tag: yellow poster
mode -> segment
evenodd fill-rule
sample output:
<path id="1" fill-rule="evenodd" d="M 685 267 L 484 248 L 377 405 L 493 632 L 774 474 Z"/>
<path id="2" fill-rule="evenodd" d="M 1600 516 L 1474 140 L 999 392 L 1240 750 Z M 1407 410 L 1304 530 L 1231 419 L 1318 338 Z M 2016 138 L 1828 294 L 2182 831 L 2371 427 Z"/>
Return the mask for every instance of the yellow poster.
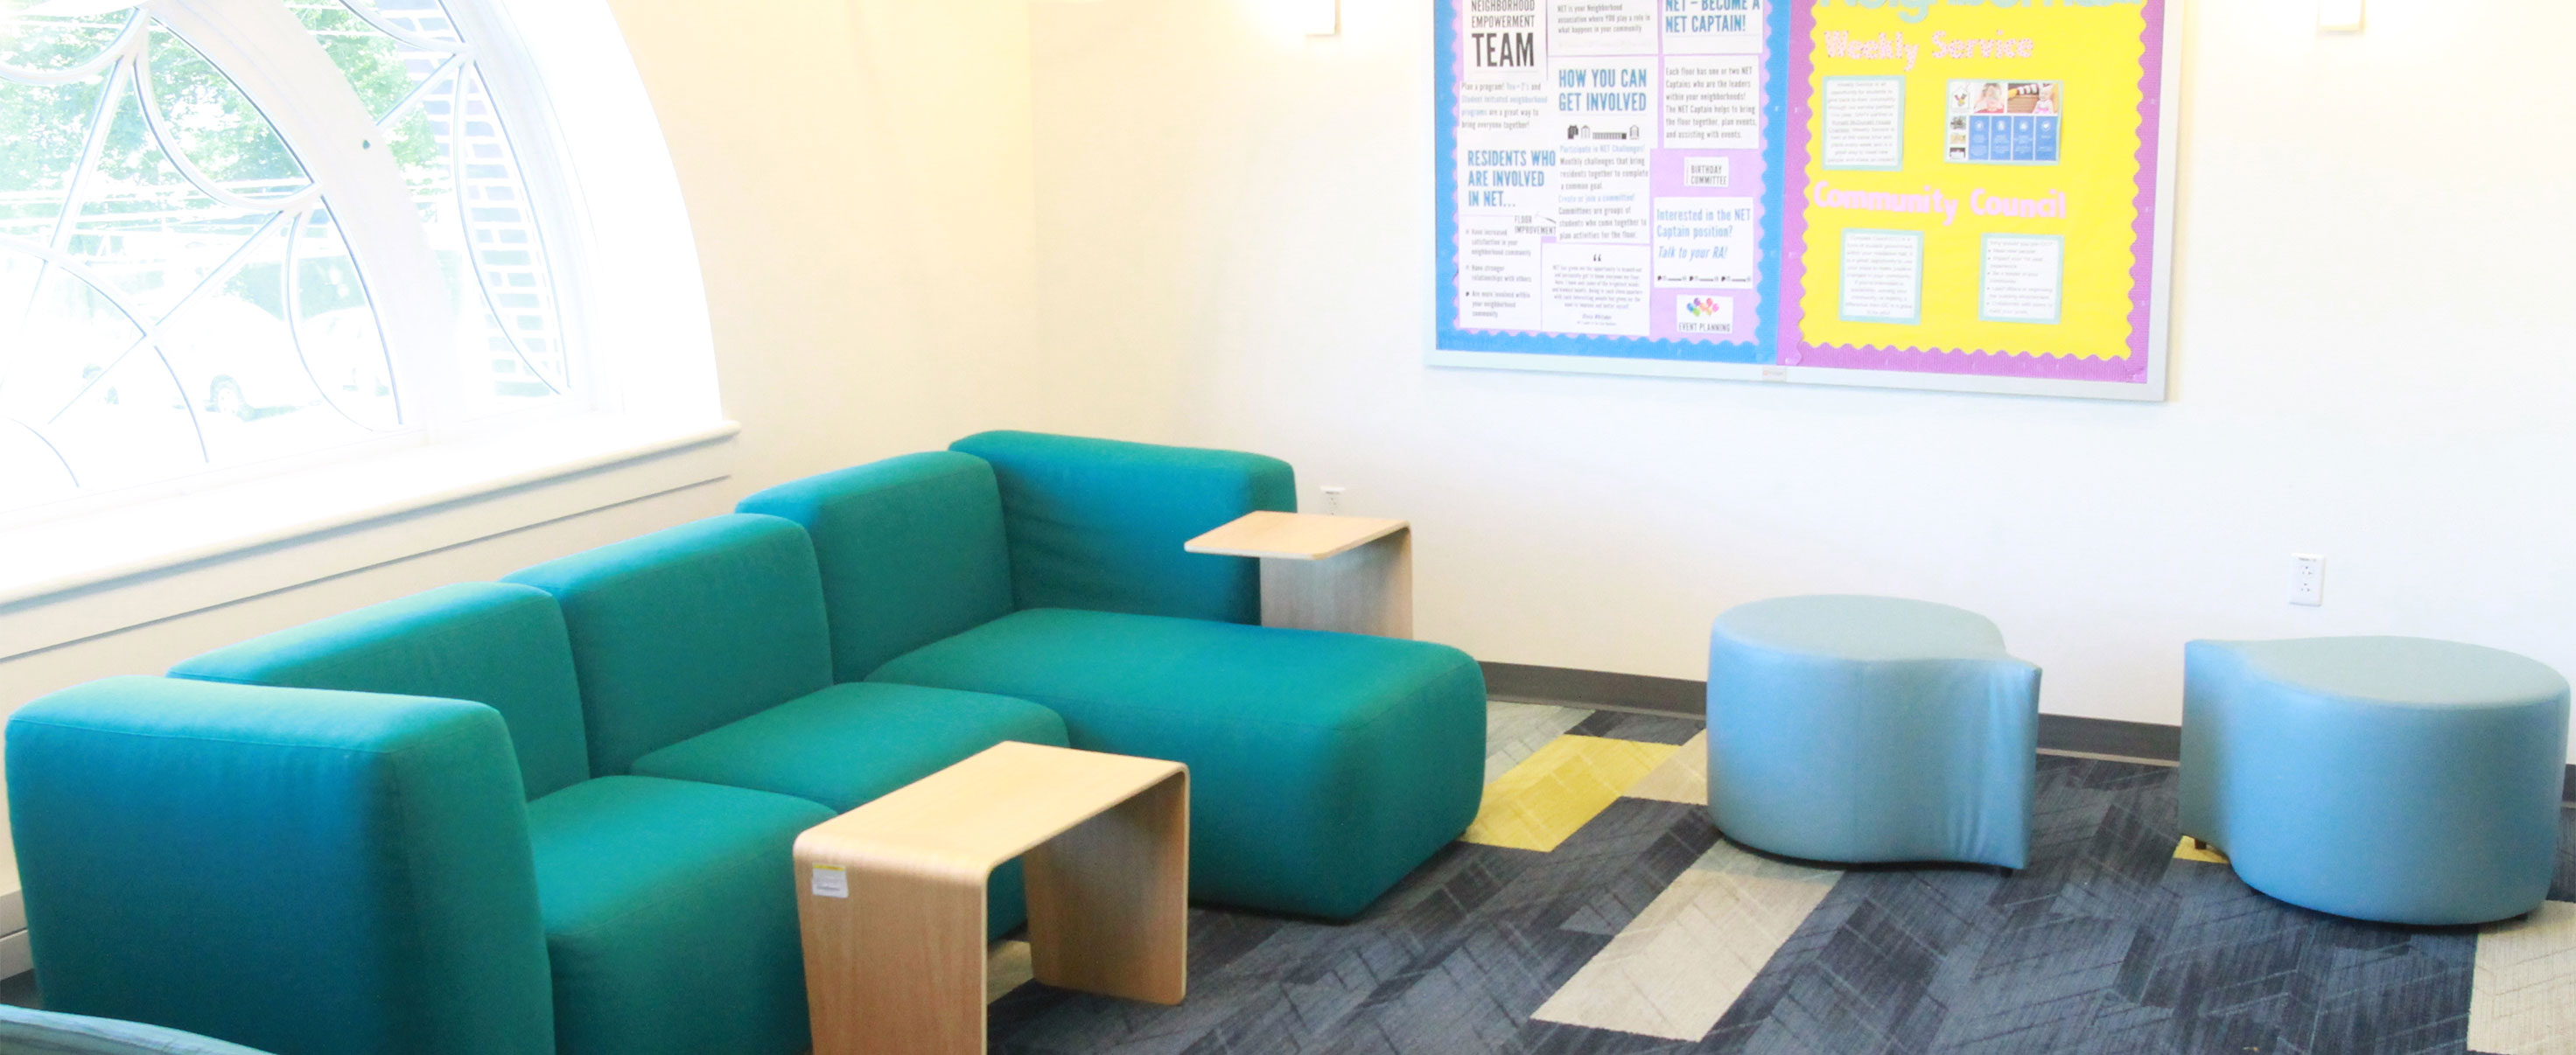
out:
<path id="1" fill-rule="evenodd" d="M 1944 0 L 1823 0 L 1798 4 L 1792 34 L 1791 179 L 1787 215 L 1789 327 L 1782 335 L 1780 363 L 1789 366 L 2142 384 L 2149 382 L 2151 319 L 2164 0 Z"/>

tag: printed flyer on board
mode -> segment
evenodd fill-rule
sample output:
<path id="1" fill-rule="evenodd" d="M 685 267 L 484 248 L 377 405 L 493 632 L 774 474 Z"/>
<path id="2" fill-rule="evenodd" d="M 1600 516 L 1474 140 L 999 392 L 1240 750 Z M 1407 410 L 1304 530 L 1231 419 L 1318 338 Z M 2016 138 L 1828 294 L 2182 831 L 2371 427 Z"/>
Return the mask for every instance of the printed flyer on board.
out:
<path id="1" fill-rule="evenodd" d="M 1769 132 L 1781 113 L 1771 0 L 1441 0 L 1446 12 L 1443 77 L 1444 250 L 1441 347 L 1463 351 L 1735 362 L 1765 360 L 1775 330 L 1780 151 Z"/>
<path id="2" fill-rule="evenodd" d="M 1738 378 L 2145 399 L 2162 398 L 2172 121 L 2163 101 L 2175 68 L 2166 0 L 1437 0 L 1438 312 L 1434 364 Z"/>

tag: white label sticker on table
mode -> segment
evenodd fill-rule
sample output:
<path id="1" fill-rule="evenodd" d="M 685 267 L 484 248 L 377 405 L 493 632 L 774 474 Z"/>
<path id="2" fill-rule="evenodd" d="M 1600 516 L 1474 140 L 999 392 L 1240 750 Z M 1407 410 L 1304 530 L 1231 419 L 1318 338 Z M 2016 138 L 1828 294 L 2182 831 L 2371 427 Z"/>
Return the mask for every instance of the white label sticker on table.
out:
<path id="1" fill-rule="evenodd" d="M 834 866 L 817 866 L 812 869 L 811 890 L 813 896 L 839 898 L 849 897 L 846 868 Z"/>

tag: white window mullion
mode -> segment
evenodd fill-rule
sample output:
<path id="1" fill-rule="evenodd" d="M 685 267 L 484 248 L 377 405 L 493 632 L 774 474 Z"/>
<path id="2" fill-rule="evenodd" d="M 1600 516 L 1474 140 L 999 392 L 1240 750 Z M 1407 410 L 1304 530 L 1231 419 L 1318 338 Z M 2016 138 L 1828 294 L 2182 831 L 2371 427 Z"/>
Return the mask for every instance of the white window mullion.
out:
<path id="1" fill-rule="evenodd" d="M 274 0 L 147 0 L 147 9 L 231 78 L 259 108 L 311 176 L 346 241 L 376 315 L 391 364 L 404 422 L 436 433 L 460 414 L 464 381 L 446 282 L 386 139 L 337 66 L 289 11 Z"/>

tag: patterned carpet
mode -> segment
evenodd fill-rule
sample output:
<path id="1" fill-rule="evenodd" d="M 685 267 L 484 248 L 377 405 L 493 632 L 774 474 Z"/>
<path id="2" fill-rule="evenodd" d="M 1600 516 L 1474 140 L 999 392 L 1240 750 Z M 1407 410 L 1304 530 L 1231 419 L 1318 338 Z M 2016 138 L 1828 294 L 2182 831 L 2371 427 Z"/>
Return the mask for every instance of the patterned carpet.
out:
<path id="1" fill-rule="evenodd" d="M 1448 847 L 1358 921 L 1340 925 L 1206 908 L 1192 911 L 1190 999 L 1169 1009 L 1067 992 L 1027 981 L 1026 946 L 1007 942 L 995 954 L 992 1051 L 1018 1053 L 1831 1053 L 2461 1053 L 2576 1053 L 2576 904 L 2576 840 L 2564 842 L 2554 902 L 2528 919 L 2483 929 L 2418 929 L 2361 924 L 2292 908 L 2249 890 L 2223 864 L 2177 855 L 2172 768 L 2111 761 L 2042 757 L 2032 867 L 2008 876 L 1990 868 L 1897 867 L 1832 870 L 1762 857 L 1722 841 L 1704 814 L 1704 759 L 1697 722 L 1500 703 L 1493 705 L 1485 809 L 1466 840 Z"/>

